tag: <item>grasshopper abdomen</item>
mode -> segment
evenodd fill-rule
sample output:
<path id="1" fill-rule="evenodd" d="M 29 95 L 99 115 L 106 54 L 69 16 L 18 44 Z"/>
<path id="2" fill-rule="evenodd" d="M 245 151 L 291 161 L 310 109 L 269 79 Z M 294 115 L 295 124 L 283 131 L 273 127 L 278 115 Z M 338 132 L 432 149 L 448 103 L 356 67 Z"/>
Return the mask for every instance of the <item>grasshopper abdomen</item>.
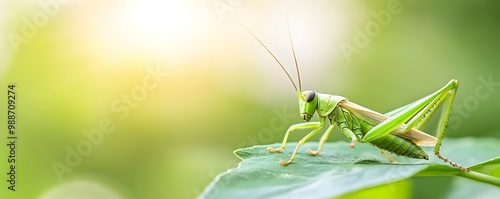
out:
<path id="1" fill-rule="evenodd" d="M 379 148 L 393 153 L 397 155 L 404 156 L 412 158 L 420 159 L 424 159 L 428 160 L 429 159 L 427 154 L 423 151 L 421 147 L 418 146 L 410 140 L 394 135 L 390 134 L 389 134 L 384 137 L 375 140 L 370 142 L 372 144 Z"/>

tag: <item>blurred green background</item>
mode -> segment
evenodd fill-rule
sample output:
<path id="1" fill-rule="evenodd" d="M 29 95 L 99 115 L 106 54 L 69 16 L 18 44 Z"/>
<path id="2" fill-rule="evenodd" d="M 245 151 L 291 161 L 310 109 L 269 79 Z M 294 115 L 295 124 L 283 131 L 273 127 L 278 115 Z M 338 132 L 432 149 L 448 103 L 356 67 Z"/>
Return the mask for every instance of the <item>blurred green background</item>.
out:
<path id="1" fill-rule="evenodd" d="M 298 112 L 296 95 L 286 77 L 272 58 L 238 23 L 243 24 L 259 37 L 283 63 L 291 73 L 295 75 L 286 22 L 288 18 L 302 77 L 303 87 L 320 92 L 342 95 L 357 103 L 381 112 L 386 112 L 433 92 L 453 78 L 461 82 L 447 135 L 451 137 L 475 136 L 500 138 L 496 125 L 500 96 L 500 25 L 500 3 L 493 1 L 470 2 L 466 1 L 280 1 L 170 0 L 166 1 L 112 0 L 28 0 L 24 1 L 2 0 L 0 8 L 0 66 L 2 93 L 0 110 L 7 111 L 7 84 L 16 84 L 17 102 L 17 192 L 7 191 L 7 175 L 2 175 L 0 198 L 67 198 L 69 193 L 93 198 L 195 198 L 218 173 L 237 166 L 238 160 L 231 152 L 237 148 L 279 142 L 290 124 L 302 122 Z M 438 178 L 420 178 L 404 185 L 424 193 L 413 193 L 414 198 L 431 193 L 450 188 L 448 177 Z M 347 139 L 337 132 L 331 136 L 330 141 Z M 296 132 L 288 140 L 297 141 L 305 132 Z M 7 157 L 7 146 L 2 145 L 0 157 Z M 7 164 L 2 163 L 1 173 L 8 172 Z M 1 140 L 6 143 L 7 132 L 2 131 Z M 108 132 L 97 131 L 103 123 Z M 432 133 L 434 129 L 431 124 L 428 131 Z M 5 113 L 1 121 L 7 121 Z"/>

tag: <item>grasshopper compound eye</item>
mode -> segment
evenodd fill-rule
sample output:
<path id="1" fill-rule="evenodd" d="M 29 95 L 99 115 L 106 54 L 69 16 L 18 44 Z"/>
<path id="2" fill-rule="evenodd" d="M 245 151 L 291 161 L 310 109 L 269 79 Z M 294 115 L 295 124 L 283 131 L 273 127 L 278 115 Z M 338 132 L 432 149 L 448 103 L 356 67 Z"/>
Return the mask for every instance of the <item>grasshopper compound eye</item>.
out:
<path id="1" fill-rule="evenodd" d="M 315 92 L 311 91 L 307 93 L 306 98 L 306 102 L 310 102 L 313 101 L 314 97 L 315 99 Z"/>

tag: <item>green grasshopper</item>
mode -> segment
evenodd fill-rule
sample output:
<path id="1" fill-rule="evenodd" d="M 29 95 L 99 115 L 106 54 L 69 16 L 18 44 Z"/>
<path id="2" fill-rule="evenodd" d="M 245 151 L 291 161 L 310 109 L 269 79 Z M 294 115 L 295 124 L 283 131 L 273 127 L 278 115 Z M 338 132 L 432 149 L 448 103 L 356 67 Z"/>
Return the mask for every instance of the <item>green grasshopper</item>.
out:
<path id="1" fill-rule="evenodd" d="M 396 163 L 384 150 L 400 156 L 428 160 L 429 156 L 424 152 L 420 146 L 434 146 L 434 152 L 437 157 L 457 168 L 468 172 L 469 168 L 456 163 L 440 154 L 441 144 L 451 111 L 452 105 L 459 85 L 457 80 L 452 79 L 443 87 L 434 93 L 385 114 L 379 113 L 349 101 L 346 97 L 336 95 L 324 94 L 313 91 L 302 91 L 299 68 L 292 41 L 289 26 L 288 28 L 289 38 L 299 84 L 298 88 L 285 68 L 272 52 L 249 30 L 243 26 L 266 50 L 274 59 L 285 73 L 296 91 L 299 101 L 300 116 L 307 122 L 293 125 L 286 131 L 281 147 L 277 148 L 267 147 L 268 152 L 280 152 L 285 149 L 290 132 L 299 129 L 314 129 L 299 141 L 289 161 L 280 161 L 281 165 L 286 166 L 293 162 L 300 146 L 304 144 L 309 138 L 326 128 L 328 122 L 330 125 L 320 139 L 318 149 L 314 151 L 308 148 L 307 153 L 314 156 L 320 153 L 325 142 L 335 126 L 351 141 L 349 146 L 353 148 L 357 142 L 370 143 L 379 148 L 384 156 L 392 163 Z M 425 124 L 435 111 L 445 100 L 448 100 L 441 116 L 437 132 L 437 138 L 419 130 Z M 315 112 L 320 122 L 310 122 Z"/>

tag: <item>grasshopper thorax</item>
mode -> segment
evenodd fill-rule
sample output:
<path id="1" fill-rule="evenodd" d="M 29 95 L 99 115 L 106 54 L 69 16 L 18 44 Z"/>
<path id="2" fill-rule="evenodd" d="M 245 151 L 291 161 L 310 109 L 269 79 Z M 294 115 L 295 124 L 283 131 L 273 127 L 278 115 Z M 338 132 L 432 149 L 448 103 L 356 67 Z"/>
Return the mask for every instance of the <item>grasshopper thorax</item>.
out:
<path id="1" fill-rule="evenodd" d="M 304 91 L 301 93 L 299 93 L 299 107 L 301 116 L 304 120 L 308 122 L 312 119 L 313 115 L 317 109 L 318 105 L 318 95 L 316 92 L 312 91 Z"/>

